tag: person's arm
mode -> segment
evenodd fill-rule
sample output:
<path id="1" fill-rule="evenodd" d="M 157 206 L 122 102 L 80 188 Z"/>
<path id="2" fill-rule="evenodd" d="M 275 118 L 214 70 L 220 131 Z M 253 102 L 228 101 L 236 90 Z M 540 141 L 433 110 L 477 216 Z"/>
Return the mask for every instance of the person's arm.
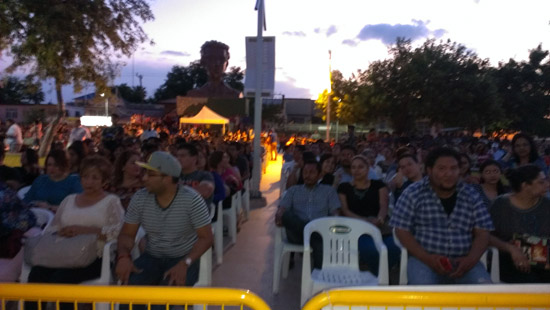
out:
<path id="1" fill-rule="evenodd" d="M 510 243 L 502 241 L 501 239 L 493 235 L 489 235 L 489 245 L 496 247 L 500 251 L 507 253 L 509 253 L 517 269 L 521 271 L 526 273 L 530 271 L 530 264 L 528 259 L 523 253 L 519 247 L 517 247 Z"/>
<path id="2" fill-rule="evenodd" d="M 287 211 L 285 210 L 290 210 L 292 205 L 293 196 L 294 194 L 295 188 L 289 188 L 291 189 L 287 190 L 279 204 L 278 209 L 275 215 L 275 224 L 280 227 L 283 226 L 282 219 L 283 214 Z"/>
<path id="3" fill-rule="evenodd" d="M 139 224 L 124 223 L 122 228 L 118 237 L 117 247 L 117 251 L 116 272 L 117 276 L 123 285 L 128 283 L 129 276 L 133 272 L 140 272 L 134 265 L 132 260 L 131 253 L 135 243 L 135 238 L 139 228 Z"/>
<path id="4" fill-rule="evenodd" d="M 463 276 L 463 275 L 470 270 L 479 262 L 480 258 L 486 250 L 489 244 L 489 231 L 484 229 L 476 228 L 473 229 L 473 240 L 472 245 L 470 251 L 467 256 L 456 258 L 456 267 L 454 271 L 450 276 L 454 278 L 458 278 Z"/>
<path id="5" fill-rule="evenodd" d="M 192 186 L 204 199 L 208 199 L 213 194 L 214 190 L 214 183 L 210 181 L 204 180 L 199 183 L 199 184 Z"/>
<path id="6" fill-rule="evenodd" d="M 300 170 L 300 167 L 296 164 L 295 164 L 292 169 L 287 178 L 286 185 L 286 189 L 288 189 L 292 186 L 296 185 L 298 181 L 298 174 Z"/>
<path id="7" fill-rule="evenodd" d="M 379 211 L 377 215 L 377 225 L 380 226 L 384 224 L 387 216 L 388 215 L 389 199 L 389 195 L 388 188 L 385 186 L 379 189 Z"/>

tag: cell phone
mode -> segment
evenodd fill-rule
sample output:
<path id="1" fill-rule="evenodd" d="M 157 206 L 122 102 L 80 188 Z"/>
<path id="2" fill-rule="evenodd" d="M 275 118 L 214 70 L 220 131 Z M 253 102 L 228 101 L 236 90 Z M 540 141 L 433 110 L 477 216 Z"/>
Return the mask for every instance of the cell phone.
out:
<path id="1" fill-rule="evenodd" d="M 440 262 L 446 271 L 452 271 L 453 269 L 453 267 L 449 259 L 450 258 L 445 257 L 441 257 L 443 258 L 440 258 Z"/>

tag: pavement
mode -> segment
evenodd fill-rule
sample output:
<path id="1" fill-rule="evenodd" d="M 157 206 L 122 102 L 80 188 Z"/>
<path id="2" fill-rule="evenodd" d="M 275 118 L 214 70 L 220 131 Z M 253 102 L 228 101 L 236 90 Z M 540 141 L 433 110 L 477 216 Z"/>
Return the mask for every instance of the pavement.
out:
<path id="1" fill-rule="evenodd" d="M 279 197 L 279 184 L 282 161 L 282 156 L 278 156 L 277 161 L 269 161 L 265 172 L 262 176 L 260 188 L 263 197 L 259 199 L 251 199 L 251 211 L 248 221 L 242 223 L 236 244 L 225 248 L 222 265 L 214 266 L 212 278 L 213 287 L 221 287 L 247 289 L 259 296 L 274 310 L 300 309 L 301 271 L 301 260 L 298 254 L 295 260 L 295 267 L 289 271 L 288 279 L 281 279 L 279 292 L 276 296 L 272 292 L 274 232 L 275 227 L 274 218 Z M 229 244 L 229 238 L 224 239 L 225 244 Z"/>

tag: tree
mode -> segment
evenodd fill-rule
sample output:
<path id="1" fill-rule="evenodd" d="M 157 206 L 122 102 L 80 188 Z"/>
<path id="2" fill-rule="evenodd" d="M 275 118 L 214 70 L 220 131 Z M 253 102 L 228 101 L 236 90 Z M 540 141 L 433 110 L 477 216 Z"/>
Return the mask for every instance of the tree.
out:
<path id="1" fill-rule="evenodd" d="M 190 63 L 189 66 L 174 66 L 168 74 L 164 83 L 155 91 L 154 100 L 159 101 L 157 100 L 171 99 L 177 96 L 185 96 L 188 91 L 203 86 L 208 80 L 207 72 L 205 68 L 200 65 L 200 60 L 197 60 Z M 229 86 L 237 90 L 242 91 L 244 90 L 244 86 L 243 82 L 244 74 L 240 67 L 231 67 L 228 72 L 225 73 L 224 80 Z"/>
<path id="2" fill-rule="evenodd" d="M 28 76 L 22 80 L 14 76 L 6 77 L 2 87 L 0 87 L 0 102 L 8 104 L 41 104 L 44 100 L 44 95 L 41 83 L 32 78 L 32 76 Z"/>
<path id="3" fill-rule="evenodd" d="M 356 105 L 356 101 L 354 99 L 356 98 L 359 85 L 355 75 L 352 75 L 349 79 L 345 79 L 340 71 L 334 70 L 331 74 L 331 85 L 332 91 L 330 95 L 331 101 L 331 121 L 338 121 L 344 124 L 351 124 L 361 122 L 364 120 L 364 113 L 361 113 L 361 107 Z M 322 112 L 322 119 L 326 121 L 326 113 L 328 98 L 328 90 L 324 90 L 315 102 L 318 110 Z"/>
<path id="4" fill-rule="evenodd" d="M 498 91 L 500 95 L 505 113 L 510 121 L 506 124 L 509 129 L 528 132 L 540 135 L 550 135 L 550 126 L 548 118 L 550 111 L 550 101 L 547 99 L 550 94 L 550 62 L 549 51 L 543 50 L 541 44 L 538 47 L 530 51 L 529 60 L 520 62 L 511 59 L 506 63 L 500 63 L 497 70 L 492 71 L 497 82 Z"/>
<path id="5" fill-rule="evenodd" d="M 99 92 L 105 89 L 108 80 L 110 59 L 124 55 L 130 57 L 140 43 L 147 41 L 147 36 L 141 27 L 141 22 L 145 22 L 153 19 L 153 14 L 145 0 L 119 0 L 73 1 L 55 0 L 45 1 L 23 0 L 4 0 L 0 6 L 0 48 L 9 50 L 13 61 L 7 69 L 11 71 L 23 66 L 30 68 L 34 75 L 42 79 L 52 78 L 54 81 L 58 105 L 58 116 L 47 131 L 40 148 L 40 156 L 44 156 L 53 140 L 53 132 L 64 112 L 64 103 L 61 90 L 63 85 L 72 84 L 77 93 L 86 81 L 94 83 Z"/>
<path id="6" fill-rule="evenodd" d="M 124 83 L 117 86 L 115 86 L 115 88 L 121 98 L 131 103 L 143 103 L 145 100 L 147 95 L 146 90 L 145 88 L 141 86 L 137 86 L 131 87 Z"/>
<path id="7" fill-rule="evenodd" d="M 428 40 L 420 47 L 413 49 L 409 40 L 399 39 L 395 46 L 390 47 L 389 52 L 392 57 L 386 60 L 374 62 L 360 77 L 361 82 L 358 99 L 366 108 L 372 119 L 388 116 L 396 132 L 407 132 L 413 129 L 417 120 L 427 118 L 430 122 L 449 126 L 460 126 L 472 129 L 479 128 L 502 118 L 502 113 L 495 83 L 491 76 L 488 61 L 480 59 L 472 52 L 462 45 L 449 41 L 437 43 L 433 40 Z"/>

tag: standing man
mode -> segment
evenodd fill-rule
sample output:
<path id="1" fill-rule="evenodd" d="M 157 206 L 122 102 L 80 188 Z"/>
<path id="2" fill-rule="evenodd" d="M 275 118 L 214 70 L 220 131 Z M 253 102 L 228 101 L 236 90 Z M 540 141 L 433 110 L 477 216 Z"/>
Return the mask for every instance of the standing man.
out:
<path id="1" fill-rule="evenodd" d="M 429 153 L 425 163 L 428 176 L 408 187 L 401 195 L 394 209 L 390 223 L 401 243 L 409 251 L 408 266 L 408 281 L 412 285 L 451 284 L 482 284 L 491 282 L 489 274 L 478 260 L 487 248 L 489 240 L 489 231 L 494 229 L 487 207 L 475 189 L 460 181 L 460 155 L 451 148 L 437 148 Z"/>
<path id="2" fill-rule="evenodd" d="M 186 143 L 178 145 L 176 155 L 178 160 L 182 168 L 182 173 L 180 179 L 180 184 L 186 185 L 197 191 L 204 199 L 208 207 L 212 203 L 214 190 L 214 178 L 210 172 L 197 169 L 198 151 L 194 145 Z"/>
<path id="3" fill-rule="evenodd" d="M 10 153 L 11 152 L 19 152 L 21 147 L 23 143 L 23 140 L 21 128 L 17 125 L 13 119 L 8 119 L 7 122 L 7 127 L 5 143 L 9 148 Z"/>
<path id="4" fill-rule="evenodd" d="M 68 147 L 73 143 L 76 141 L 83 141 L 87 139 L 91 139 L 91 135 L 89 129 L 81 125 L 81 123 L 80 119 L 76 119 L 78 120 L 75 120 L 73 129 L 71 131 L 69 136 L 69 140 L 67 146 Z"/>
<path id="5" fill-rule="evenodd" d="M 135 162 L 147 170 L 144 177 L 145 189 L 140 190 L 133 196 L 126 213 L 123 227 L 118 238 L 118 254 L 116 268 L 116 274 L 123 284 L 136 285 L 161 285 L 192 286 L 198 279 L 200 257 L 212 246 L 212 233 L 208 210 L 204 201 L 196 192 L 184 186 L 178 184 L 181 171 L 181 166 L 177 159 L 168 153 L 158 151 L 153 153 L 147 163 Z M 145 251 L 140 257 L 133 261 L 130 254 L 135 242 L 135 237 L 141 225 L 147 233 L 147 241 Z"/>

